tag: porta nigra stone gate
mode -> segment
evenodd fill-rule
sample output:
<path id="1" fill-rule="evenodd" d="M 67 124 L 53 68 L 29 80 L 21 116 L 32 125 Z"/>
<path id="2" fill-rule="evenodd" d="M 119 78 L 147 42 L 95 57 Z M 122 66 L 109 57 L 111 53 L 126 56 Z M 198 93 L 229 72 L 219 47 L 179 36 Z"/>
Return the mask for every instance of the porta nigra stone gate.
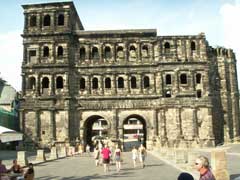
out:
<path id="1" fill-rule="evenodd" d="M 86 144 L 91 142 L 92 138 L 99 136 L 105 136 L 112 140 L 124 141 L 125 134 L 133 132 L 136 125 L 140 139 L 149 148 L 154 146 L 161 147 L 200 147 L 213 146 L 220 143 L 238 140 L 239 136 L 239 96 L 237 80 L 236 63 L 235 55 L 232 50 L 221 47 L 214 48 L 209 45 L 204 34 L 177 36 L 157 36 L 157 29 L 142 29 L 91 31 L 85 31 L 75 8 L 73 2 L 63 2 L 61 3 L 54 3 L 23 5 L 25 21 L 23 35 L 22 90 L 20 113 L 21 128 L 25 135 L 25 140 L 30 140 L 38 145 L 47 146 L 53 143 L 73 143 L 78 139 Z"/>

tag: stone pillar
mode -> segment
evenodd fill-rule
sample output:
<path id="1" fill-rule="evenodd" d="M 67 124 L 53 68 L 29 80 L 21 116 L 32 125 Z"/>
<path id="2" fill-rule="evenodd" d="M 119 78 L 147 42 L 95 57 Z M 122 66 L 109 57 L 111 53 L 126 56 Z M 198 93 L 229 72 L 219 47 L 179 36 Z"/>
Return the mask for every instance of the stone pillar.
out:
<path id="1" fill-rule="evenodd" d="M 55 111 L 56 110 L 52 109 L 50 111 L 50 127 L 51 125 L 50 130 L 51 138 L 50 136 L 51 141 L 56 140 L 56 128 L 55 115 Z"/>
<path id="2" fill-rule="evenodd" d="M 26 77 L 25 73 L 20 74 L 22 75 L 22 95 L 24 96 L 26 93 Z"/>
<path id="3" fill-rule="evenodd" d="M 230 178 L 229 174 L 227 170 L 227 160 L 225 151 L 212 151 L 211 154 L 211 164 L 212 170 L 216 179 L 217 180 L 230 180 Z"/>
<path id="4" fill-rule="evenodd" d="M 39 96 L 40 96 L 40 82 L 41 84 L 40 79 L 40 74 L 37 75 L 36 84 L 36 95 Z"/>
<path id="5" fill-rule="evenodd" d="M 20 166 L 26 166 L 28 163 L 26 155 L 26 152 L 24 151 L 18 151 L 17 154 L 17 161 Z"/>
<path id="6" fill-rule="evenodd" d="M 50 94 L 53 95 L 55 95 L 55 77 L 52 73 L 51 80 L 51 90 Z"/>
<path id="7" fill-rule="evenodd" d="M 41 130 L 41 126 L 40 115 L 40 111 L 39 110 L 35 110 L 35 127 L 34 138 L 37 142 L 38 141 L 41 135 L 41 132 L 40 134 Z"/>
<path id="8" fill-rule="evenodd" d="M 37 150 L 37 153 L 36 162 L 45 162 L 46 160 L 45 154 L 44 150 Z"/>
<path id="9" fill-rule="evenodd" d="M 50 159 L 53 160 L 58 158 L 57 149 L 56 147 L 52 147 L 51 150 Z"/>
<path id="10" fill-rule="evenodd" d="M 62 148 L 61 146 L 60 155 L 59 157 L 66 157 L 67 155 L 66 147 L 63 146 Z"/>
<path id="11" fill-rule="evenodd" d="M 25 115 L 24 110 L 20 109 L 19 112 L 20 110 L 19 115 L 19 120 L 20 122 L 19 121 L 20 126 L 20 130 L 21 132 L 25 132 Z"/>
<path id="12" fill-rule="evenodd" d="M 138 42 L 137 47 L 137 58 L 138 62 L 141 62 L 142 61 L 141 50 L 141 44 L 142 43 Z"/>

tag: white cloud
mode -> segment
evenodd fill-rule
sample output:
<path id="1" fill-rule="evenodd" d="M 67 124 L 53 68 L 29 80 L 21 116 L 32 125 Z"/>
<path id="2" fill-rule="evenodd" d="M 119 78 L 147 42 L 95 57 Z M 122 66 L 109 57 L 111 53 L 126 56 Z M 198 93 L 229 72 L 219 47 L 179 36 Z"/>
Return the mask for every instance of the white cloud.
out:
<path id="1" fill-rule="evenodd" d="M 22 33 L 19 31 L 15 31 L 11 32 L 5 33 L 0 34 L 0 53 L 1 57 L 0 64 L 0 77 L 1 77 L 5 80 L 17 90 L 21 90 L 21 65 L 23 57 L 22 43 L 22 39 L 20 35 Z"/>
<path id="2" fill-rule="evenodd" d="M 224 32 L 224 43 L 227 48 L 232 48 L 236 54 L 237 60 L 238 78 L 238 82 L 240 82 L 240 71 L 239 73 L 240 67 L 240 44 L 239 46 L 240 40 L 240 33 L 239 35 L 240 29 L 240 25 L 239 21 L 240 17 L 240 1 L 238 0 L 236 0 L 234 4 L 231 4 L 227 3 L 222 6 L 220 10 L 221 16 L 222 16 Z"/>

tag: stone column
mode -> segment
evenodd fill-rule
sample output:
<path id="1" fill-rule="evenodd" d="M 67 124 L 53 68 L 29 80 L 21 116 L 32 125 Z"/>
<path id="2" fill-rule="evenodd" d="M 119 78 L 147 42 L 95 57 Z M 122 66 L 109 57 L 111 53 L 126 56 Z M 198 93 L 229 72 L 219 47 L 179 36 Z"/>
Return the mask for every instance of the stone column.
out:
<path id="1" fill-rule="evenodd" d="M 46 160 L 45 154 L 44 150 L 37 150 L 37 153 L 36 162 L 45 162 Z"/>
<path id="2" fill-rule="evenodd" d="M 40 79 L 40 74 L 37 75 L 36 84 L 36 95 L 39 96 L 40 96 L 40 82 L 41 84 Z"/>
<path id="3" fill-rule="evenodd" d="M 141 43 L 140 42 L 136 42 L 138 43 L 137 46 L 137 56 L 138 62 L 141 62 L 142 61 L 141 50 Z"/>
<path id="4" fill-rule="evenodd" d="M 24 96 L 26 93 L 26 74 L 24 73 L 20 74 L 22 75 L 22 95 Z"/>
<path id="5" fill-rule="evenodd" d="M 20 109 L 19 112 L 19 119 L 20 123 L 19 121 L 20 127 L 20 131 L 24 133 L 25 133 L 25 114 L 23 109 Z"/>
<path id="6" fill-rule="evenodd" d="M 117 135 L 118 131 L 117 133 L 118 121 L 119 121 L 118 116 L 118 112 L 115 108 L 113 115 L 114 113 L 113 117 L 111 129 L 111 134 L 112 138 L 116 139 L 115 138 L 117 139 Z"/>
<path id="7" fill-rule="evenodd" d="M 27 160 L 26 153 L 25 151 L 18 151 L 17 154 L 17 161 L 20 166 L 26 166 L 28 162 Z"/>
<path id="8" fill-rule="evenodd" d="M 41 137 L 41 132 L 40 134 L 41 130 L 41 126 L 40 115 L 40 111 L 39 110 L 35 110 L 35 128 L 34 137 L 35 141 L 39 141 L 39 138 L 41 138 L 40 135 Z"/>
<path id="9" fill-rule="evenodd" d="M 112 53 L 112 57 L 111 57 L 114 62 L 116 62 L 116 44 L 113 44 L 112 49 L 111 47 Z"/>
<path id="10" fill-rule="evenodd" d="M 58 158 L 57 149 L 56 147 L 52 147 L 51 150 L 50 159 L 53 160 Z"/>
<path id="11" fill-rule="evenodd" d="M 103 45 L 104 44 L 100 43 L 99 52 L 99 61 L 100 63 L 104 63 L 103 54 Z"/>
<path id="12" fill-rule="evenodd" d="M 55 75 L 52 74 L 51 79 L 51 92 L 50 93 L 51 95 L 55 95 Z"/>
<path id="13" fill-rule="evenodd" d="M 227 168 L 227 160 L 225 151 L 212 151 L 211 154 L 211 164 L 212 170 L 216 179 L 217 180 L 230 180 L 230 178 Z"/>
<path id="14" fill-rule="evenodd" d="M 51 138 L 50 136 L 51 141 L 56 140 L 56 129 L 55 114 L 55 109 L 51 109 L 50 112 L 50 127 L 51 125 L 50 130 Z"/>

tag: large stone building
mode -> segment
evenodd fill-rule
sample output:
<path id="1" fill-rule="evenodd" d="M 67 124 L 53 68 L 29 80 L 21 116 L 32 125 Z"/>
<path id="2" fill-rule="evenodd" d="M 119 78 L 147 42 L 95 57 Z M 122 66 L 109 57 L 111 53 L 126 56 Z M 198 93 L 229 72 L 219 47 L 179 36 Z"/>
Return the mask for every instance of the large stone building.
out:
<path id="1" fill-rule="evenodd" d="M 163 146 L 176 147 L 209 146 L 224 142 L 239 139 L 239 102 L 235 55 L 232 50 L 220 47 L 214 48 L 209 45 L 204 34 L 180 36 L 157 36 L 156 29 L 142 29 L 98 31 L 85 31 L 72 2 L 57 3 L 23 5 L 25 21 L 23 36 L 24 53 L 22 67 L 22 92 L 20 118 L 23 132 L 34 141 L 40 144 L 58 143 L 72 141 L 79 137 L 85 143 L 90 143 L 94 136 L 106 136 L 112 139 L 118 139 L 122 141 L 129 139 L 131 134 L 145 143 L 149 148 L 151 144 Z"/>

